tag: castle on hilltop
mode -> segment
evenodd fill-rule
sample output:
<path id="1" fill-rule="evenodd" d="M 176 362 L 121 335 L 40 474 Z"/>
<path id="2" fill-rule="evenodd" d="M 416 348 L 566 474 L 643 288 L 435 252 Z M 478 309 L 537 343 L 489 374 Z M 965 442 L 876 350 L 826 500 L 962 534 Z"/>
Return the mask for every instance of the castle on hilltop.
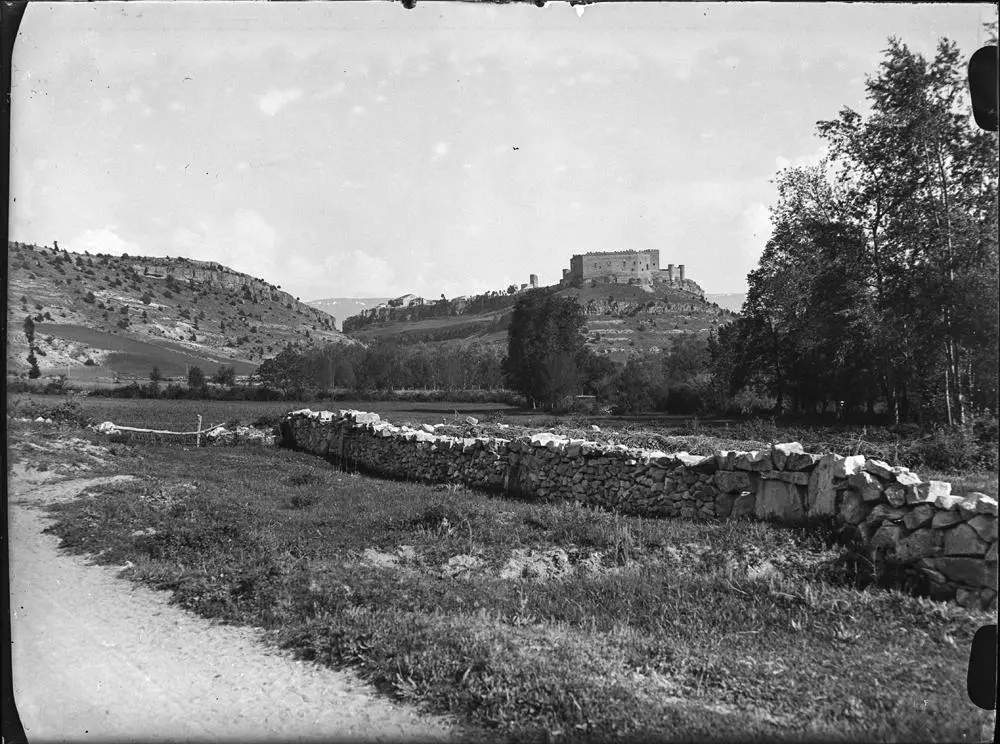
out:
<path id="1" fill-rule="evenodd" d="M 562 284 L 581 284 L 586 281 L 592 284 L 607 283 L 642 284 L 664 283 L 680 286 L 685 286 L 685 266 L 670 264 L 664 269 L 660 268 L 659 249 L 637 251 L 596 252 L 572 255 L 569 269 L 563 269 Z"/>

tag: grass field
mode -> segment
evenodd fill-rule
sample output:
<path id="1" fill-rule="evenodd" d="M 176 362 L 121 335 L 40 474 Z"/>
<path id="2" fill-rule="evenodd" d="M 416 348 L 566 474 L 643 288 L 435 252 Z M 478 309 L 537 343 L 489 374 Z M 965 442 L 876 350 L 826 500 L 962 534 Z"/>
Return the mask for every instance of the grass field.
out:
<path id="1" fill-rule="evenodd" d="M 722 449 L 766 449 L 771 442 L 800 441 L 807 451 L 818 453 L 860 454 L 915 468 L 925 479 L 949 480 L 955 493 L 978 491 L 998 496 L 998 475 L 995 466 L 980 461 L 972 466 L 953 467 L 922 463 L 927 451 L 936 454 L 936 441 L 907 440 L 884 430 L 861 427 L 817 427 L 782 425 L 769 421 L 700 421 L 684 417 L 650 416 L 631 417 L 583 416 L 556 416 L 497 403 L 331 400 L 290 402 L 136 399 L 94 397 L 77 397 L 82 414 L 96 422 L 111 421 L 122 426 L 184 430 L 192 429 L 201 413 L 205 425 L 228 422 L 274 424 L 283 413 L 300 408 L 319 410 L 355 409 L 375 412 L 398 424 L 434 424 L 462 422 L 470 415 L 481 421 L 476 432 L 508 437 L 545 429 L 570 436 L 677 452 L 682 450 L 695 454 L 709 454 Z M 61 404 L 58 396 L 11 394 L 7 409 L 30 414 L 32 418 L 47 409 Z M 988 442 L 977 445 L 979 450 L 995 452 L 995 445 Z M 600 424 L 601 432 L 591 431 L 590 423 Z"/>
<path id="2" fill-rule="evenodd" d="M 71 550 L 97 555 L 104 564 L 132 563 L 130 578 L 170 591 L 182 606 L 208 617 L 266 627 L 275 643 L 318 663 L 352 666 L 388 692 L 432 710 L 452 712 L 490 734 L 525 741 L 604 741 L 609 739 L 949 741 L 978 740 L 989 714 L 975 708 L 965 694 L 965 673 L 972 634 L 991 617 L 877 588 L 859 589 L 842 553 L 814 533 L 743 522 L 713 523 L 628 518 L 567 504 L 515 502 L 465 491 L 377 480 L 338 471 L 315 457 L 282 450 L 235 448 L 179 451 L 177 447 L 115 445 L 109 470 L 142 474 L 142 481 L 97 491 L 57 509 L 54 531 Z M 505 573 L 517 550 L 546 556 L 555 573 Z M 16 422 L 10 428 L 13 458 L 24 456 L 18 442 L 59 437 Z"/>
<path id="3" fill-rule="evenodd" d="M 187 427 L 197 420 L 197 415 L 202 414 L 205 422 L 237 421 L 246 424 L 262 421 L 275 422 L 286 412 L 302 408 L 321 410 L 357 409 L 377 412 L 398 421 L 406 418 L 414 421 L 436 423 L 454 419 L 457 411 L 460 419 L 470 416 L 483 417 L 500 415 L 517 410 L 504 404 L 480 403 L 455 403 L 380 401 L 251 401 L 132 399 L 87 396 L 76 398 L 84 414 L 98 422 L 110 420 L 119 425 L 165 429 Z M 8 409 L 38 410 L 59 405 L 63 399 L 59 397 L 34 394 L 10 394 L 8 404 Z"/>

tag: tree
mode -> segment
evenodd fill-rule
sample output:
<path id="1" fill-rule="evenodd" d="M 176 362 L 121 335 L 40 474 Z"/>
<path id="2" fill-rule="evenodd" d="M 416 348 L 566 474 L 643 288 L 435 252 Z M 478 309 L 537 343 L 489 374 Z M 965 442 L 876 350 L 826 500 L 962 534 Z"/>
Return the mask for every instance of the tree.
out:
<path id="1" fill-rule="evenodd" d="M 304 356 L 293 346 L 289 344 L 277 355 L 262 362 L 258 369 L 258 374 L 264 384 L 279 390 L 286 394 L 291 393 L 298 397 L 302 397 L 303 392 L 307 385 L 307 379 Z"/>
<path id="2" fill-rule="evenodd" d="M 882 64 L 865 85 L 872 111 L 866 119 L 846 108 L 837 120 L 819 123 L 821 134 L 827 138 L 853 199 L 854 216 L 864 228 L 874 264 L 873 314 L 883 338 L 893 341 L 883 352 L 879 373 L 895 419 L 925 415 L 943 418 L 949 423 L 962 423 L 975 377 L 996 375 L 996 364 L 986 362 L 975 341 L 966 335 L 968 327 L 960 318 L 970 299 L 961 293 L 968 286 L 980 291 L 996 283 L 996 262 L 988 260 L 995 254 L 997 185 L 995 136 L 973 126 L 969 115 L 965 63 L 956 45 L 942 38 L 931 61 L 909 50 L 901 41 L 891 38 Z"/>
<path id="3" fill-rule="evenodd" d="M 549 408 L 554 407 L 579 390 L 580 384 L 579 369 L 583 366 L 587 354 L 583 332 L 585 321 L 582 310 L 574 298 L 557 297 L 543 291 L 535 290 L 522 295 L 515 304 L 508 331 L 508 352 L 502 366 L 508 386 L 524 394 L 533 407 L 539 403 Z"/>
<path id="4" fill-rule="evenodd" d="M 650 360 L 630 359 L 622 370 L 617 381 L 617 394 L 615 398 L 615 406 L 619 411 L 633 413 L 649 409 L 654 403 L 654 391 L 658 381 L 654 363 Z"/>
<path id="5" fill-rule="evenodd" d="M 206 386 L 206 377 L 204 372 L 199 366 L 194 366 L 189 369 L 187 382 L 190 389 L 195 390 L 203 390 Z"/>
<path id="6" fill-rule="evenodd" d="M 163 380 L 163 376 L 158 366 L 154 366 L 149 374 L 149 378 L 152 383 L 158 383 Z"/>
<path id="7" fill-rule="evenodd" d="M 34 346 L 35 323 L 30 315 L 25 317 L 24 324 L 24 331 L 30 347 Z"/>
<path id="8" fill-rule="evenodd" d="M 222 385 L 229 386 L 235 385 L 235 368 L 229 365 L 220 365 L 212 376 L 212 382 Z"/>
<path id="9" fill-rule="evenodd" d="M 830 160 L 817 167 L 787 169 L 777 175 L 778 201 L 771 211 L 772 233 L 757 268 L 748 276 L 749 290 L 740 319 L 710 343 L 714 396 L 763 383 L 773 395 L 778 410 L 823 411 L 832 400 L 843 401 L 849 410 L 865 405 L 870 416 L 880 401 L 894 421 L 917 420 L 962 424 L 969 408 L 997 411 L 997 181 L 995 136 L 974 128 L 969 114 L 963 61 L 954 44 L 942 39 L 932 61 L 912 52 L 897 39 L 890 39 L 881 65 L 865 84 L 870 111 L 866 116 L 845 107 L 834 120 L 817 122 L 818 133 L 827 141 Z"/>

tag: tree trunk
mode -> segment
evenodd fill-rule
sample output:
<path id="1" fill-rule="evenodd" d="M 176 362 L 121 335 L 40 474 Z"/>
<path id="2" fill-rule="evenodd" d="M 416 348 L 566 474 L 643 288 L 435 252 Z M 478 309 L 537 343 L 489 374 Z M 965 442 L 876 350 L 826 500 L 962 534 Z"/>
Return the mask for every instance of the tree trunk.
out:
<path id="1" fill-rule="evenodd" d="M 780 349 L 778 336 L 772 324 L 772 333 L 774 360 L 774 370 L 776 386 L 776 400 L 775 409 L 776 413 L 780 415 L 783 411 L 784 407 L 784 382 L 780 362 Z"/>
<path id="2" fill-rule="evenodd" d="M 949 375 L 949 365 L 946 364 L 944 371 L 944 393 L 946 408 L 946 418 L 949 427 L 953 426 L 953 421 Z"/>
<path id="3" fill-rule="evenodd" d="M 946 308 L 945 313 L 945 319 L 947 338 L 946 345 L 955 398 L 955 409 L 953 418 L 950 400 L 948 408 L 949 427 L 955 423 L 962 425 L 964 421 L 964 404 L 961 380 L 959 356 L 955 347 L 952 322 L 950 313 Z M 950 198 L 947 177 L 941 152 L 941 146 L 939 142 L 935 142 L 935 158 L 938 169 L 944 214 L 944 224 L 946 243 L 946 257 L 949 285 L 949 298 L 954 282 L 954 251 L 950 210 Z"/>

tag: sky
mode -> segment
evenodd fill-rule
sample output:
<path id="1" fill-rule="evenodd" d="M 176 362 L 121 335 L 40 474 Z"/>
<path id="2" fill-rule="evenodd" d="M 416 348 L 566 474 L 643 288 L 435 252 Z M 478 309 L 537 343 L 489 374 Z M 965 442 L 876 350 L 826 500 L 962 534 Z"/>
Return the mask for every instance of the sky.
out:
<path id="1" fill-rule="evenodd" d="M 556 283 L 574 253 L 659 248 L 661 264 L 686 264 L 686 273 L 709 293 L 742 292 L 769 235 L 768 209 L 776 197 L 772 179 L 781 167 L 818 162 L 825 152 L 814 126 L 846 106 L 864 110 L 864 78 L 875 71 L 890 35 L 928 56 L 943 35 L 969 55 L 986 41 L 982 24 L 997 17 L 990 4 L 670 3 L 495 5 L 420 1 L 413 11 L 391 2 L 30 3 L 14 49 L 12 93 L 11 239 L 80 251 L 176 256 L 215 261 L 270 281 L 305 301 L 330 297 L 396 296 L 408 292 L 435 299 L 504 288 L 537 273 L 541 284 Z"/>

